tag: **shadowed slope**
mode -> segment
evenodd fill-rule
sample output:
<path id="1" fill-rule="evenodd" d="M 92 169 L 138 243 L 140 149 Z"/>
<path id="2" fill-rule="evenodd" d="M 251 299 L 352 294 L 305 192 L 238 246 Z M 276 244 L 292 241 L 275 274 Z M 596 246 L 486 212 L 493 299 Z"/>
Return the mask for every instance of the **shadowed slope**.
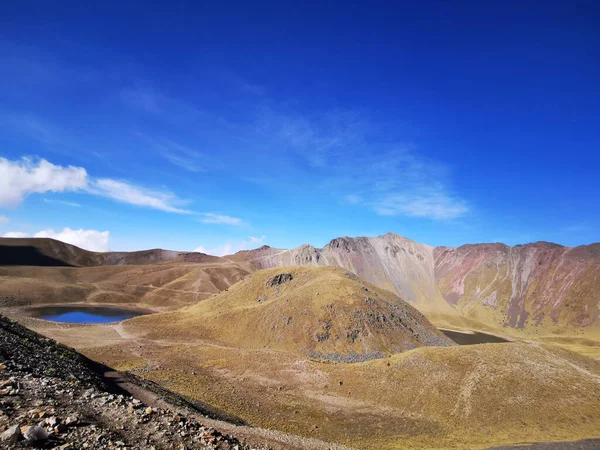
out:
<path id="1" fill-rule="evenodd" d="M 131 252 L 91 252 L 69 244 L 49 238 L 0 238 L 0 265 L 55 266 L 73 266 L 86 267 L 108 265 L 147 264 L 155 264 L 169 261 L 174 262 L 217 262 L 222 258 L 195 252 L 181 252 L 159 249 L 155 249 Z"/>
<path id="2" fill-rule="evenodd" d="M 215 297 L 176 312 L 144 317 L 125 322 L 125 326 L 141 331 L 150 330 L 149 337 L 176 339 L 201 338 L 241 347 L 260 348 L 266 347 L 297 352 L 310 356 L 343 361 L 362 360 L 400 352 L 425 345 L 448 346 L 453 343 L 431 325 L 424 316 L 396 295 L 368 284 L 342 269 L 333 267 L 287 267 L 260 271 Z"/>

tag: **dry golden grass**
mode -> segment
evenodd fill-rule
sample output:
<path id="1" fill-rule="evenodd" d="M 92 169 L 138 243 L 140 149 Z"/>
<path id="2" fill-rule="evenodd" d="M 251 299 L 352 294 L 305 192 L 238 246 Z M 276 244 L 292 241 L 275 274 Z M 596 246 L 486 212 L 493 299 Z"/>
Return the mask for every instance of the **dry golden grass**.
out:
<path id="1" fill-rule="evenodd" d="M 263 270 L 230 287 L 228 291 L 181 310 L 135 318 L 113 326 L 65 326 L 29 319 L 29 325 L 83 351 L 86 355 L 122 370 L 132 370 L 175 391 L 210 404 L 256 425 L 366 449 L 433 448 L 480 448 L 526 442 L 549 441 L 572 441 L 585 438 L 600 438 L 600 362 L 532 339 L 509 343 L 443 347 L 424 346 L 400 353 L 392 350 L 388 330 L 379 337 L 372 327 L 362 343 L 336 342 L 332 335 L 344 331 L 353 310 L 385 312 L 386 302 L 397 301 L 428 330 L 432 328 L 420 314 L 388 292 L 347 276 L 343 270 L 334 268 L 292 268 Z M 344 353 L 352 349 L 358 352 L 378 349 L 389 357 L 356 363 L 331 363 L 307 357 L 307 350 Z M 436 324 L 508 334 L 491 327 L 482 327 L 477 321 L 433 314 Z M 546 338 L 566 347 L 591 347 L 589 340 L 550 336 Z M 291 272 L 295 279 L 278 287 L 266 287 L 266 280 L 281 272 Z M 314 339 L 324 320 L 330 320 L 330 339 L 322 341 Z M 281 320 L 293 317 L 284 328 Z M 373 303 L 365 302 L 365 296 L 373 298 Z M 398 331 L 401 342 L 407 337 Z M 331 304 L 337 314 L 331 316 Z"/>
<path id="2" fill-rule="evenodd" d="M 97 303 L 128 304 L 134 306 L 148 306 L 163 310 L 181 307 L 210 297 L 245 277 L 249 272 L 232 263 L 170 263 L 146 265 L 132 265 L 77 268 L 67 267 L 42 267 L 22 266 L 0 267 L 0 303 L 8 307 L 41 304 L 70 303 Z"/>
<path id="3" fill-rule="evenodd" d="M 522 343 L 493 344 L 453 347 L 424 347 L 383 359 L 351 364 L 332 364 L 309 360 L 290 352 L 216 346 L 210 343 L 174 344 L 141 340 L 141 356 L 117 352 L 114 347 L 90 349 L 87 354 L 97 359 L 115 362 L 122 357 L 121 367 L 140 367 L 140 357 L 150 370 L 145 376 L 178 392 L 214 405 L 255 425 L 342 443 L 360 448 L 485 448 L 493 445 L 554 440 L 565 441 L 600 437 L 600 363 L 550 346 Z"/>
<path id="4" fill-rule="evenodd" d="M 344 270 L 336 267 L 285 267 L 259 271 L 219 295 L 175 312 L 140 317 L 125 324 L 127 330 L 150 338 L 186 342 L 192 339 L 203 339 L 231 346 L 251 348 L 267 348 L 299 352 L 303 354 L 319 354 L 329 357 L 347 357 L 352 354 L 371 357 L 375 354 L 392 354 L 425 345 L 453 345 L 453 343 L 431 325 L 423 315 L 396 295 L 358 279 Z M 293 279 L 277 286 L 269 286 L 267 281 L 279 274 L 292 274 Z"/>

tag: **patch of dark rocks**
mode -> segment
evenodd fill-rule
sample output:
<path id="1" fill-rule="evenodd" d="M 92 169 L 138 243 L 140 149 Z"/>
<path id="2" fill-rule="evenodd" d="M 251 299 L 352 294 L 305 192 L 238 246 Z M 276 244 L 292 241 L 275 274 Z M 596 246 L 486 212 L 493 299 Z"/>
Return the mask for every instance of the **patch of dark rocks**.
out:
<path id="1" fill-rule="evenodd" d="M 222 433 L 212 427 L 203 425 L 188 410 L 175 407 L 152 407 L 124 392 L 118 394 L 93 367 L 95 363 L 73 350 L 35 333 L 0 315 L 0 448 L 19 449 L 24 448 L 65 449 L 156 449 L 210 449 L 233 450 L 267 449 L 267 446 L 257 446 Z"/>
<path id="2" fill-rule="evenodd" d="M 293 280 L 293 275 L 290 273 L 282 273 L 274 276 L 270 278 L 266 281 L 266 286 L 269 287 L 275 287 L 290 281 Z"/>
<path id="3" fill-rule="evenodd" d="M 311 351 L 308 355 L 309 358 L 320 361 L 339 363 L 357 363 L 377 359 L 387 358 L 388 356 L 378 351 L 374 351 L 360 354 L 352 351 L 346 354 L 336 353 L 326 353 Z"/>

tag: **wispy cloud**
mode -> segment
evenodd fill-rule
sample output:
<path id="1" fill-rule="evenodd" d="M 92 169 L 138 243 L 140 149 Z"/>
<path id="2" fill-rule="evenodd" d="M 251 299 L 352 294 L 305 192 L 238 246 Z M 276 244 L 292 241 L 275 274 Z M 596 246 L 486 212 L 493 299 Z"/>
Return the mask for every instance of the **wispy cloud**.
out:
<path id="1" fill-rule="evenodd" d="M 2 215 L 0 215 L 0 224 L 5 224 L 9 223 L 10 219 L 6 216 Z"/>
<path id="2" fill-rule="evenodd" d="M 129 108 L 137 111 L 155 116 L 162 120 L 180 124 L 206 117 L 205 113 L 189 103 L 167 95 L 155 89 L 147 87 L 129 87 L 121 90 L 120 95 L 121 100 L 124 105 Z"/>
<path id="3" fill-rule="evenodd" d="M 0 115 L 0 128 L 5 135 L 25 137 L 41 143 L 49 145 L 60 144 L 65 144 L 69 139 L 64 131 L 59 129 L 52 124 L 36 116 L 29 114 L 2 112 Z"/>
<path id="4" fill-rule="evenodd" d="M 264 96 L 267 92 L 267 88 L 263 85 L 251 82 L 239 75 L 229 70 L 218 68 L 212 71 L 213 76 L 236 88 L 243 93 L 258 97 Z"/>
<path id="5" fill-rule="evenodd" d="M 30 237 L 29 234 L 28 234 L 24 232 L 7 232 L 2 235 L 2 237 L 11 238 L 23 238 Z"/>
<path id="6" fill-rule="evenodd" d="M 86 250 L 102 252 L 108 251 L 108 246 L 110 231 L 103 231 L 78 229 L 77 230 L 66 227 L 61 231 L 57 232 L 51 229 L 43 230 L 32 235 L 22 232 L 10 232 L 3 234 L 3 237 L 20 238 L 30 237 L 39 238 L 45 237 L 54 239 L 77 246 Z"/>
<path id="7" fill-rule="evenodd" d="M 78 203 L 69 201 L 59 200 L 55 200 L 44 198 L 44 202 L 50 204 L 59 204 L 72 207 L 80 208 L 82 205 Z"/>
<path id="8" fill-rule="evenodd" d="M 216 256 L 224 256 L 233 254 L 239 251 L 258 247 L 264 243 L 266 236 L 263 235 L 259 237 L 249 236 L 247 239 L 238 241 L 228 241 L 223 244 L 209 247 L 199 246 L 194 251 L 208 254 Z"/>
<path id="9" fill-rule="evenodd" d="M 242 220 L 240 218 L 217 214 L 211 213 L 203 213 L 204 218 L 200 222 L 211 224 L 221 224 L 234 225 L 238 225 L 242 224 Z"/>
<path id="10" fill-rule="evenodd" d="M 140 134 L 140 136 L 152 146 L 157 152 L 162 157 L 172 164 L 188 171 L 198 173 L 221 169 L 223 165 L 214 158 L 214 157 L 185 145 L 181 144 L 170 139 L 162 138 L 154 138 Z"/>
<path id="11" fill-rule="evenodd" d="M 97 179 L 90 178 L 86 170 L 81 167 L 56 165 L 46 160 L 29 158 L 25 157 L 19 160 L 11 161 L 0 157 L 0 207 L 14 207 L 20 205 L 28 195 L 50 192 L 60 193 L 68 191 L 92 194 L 108 198 L 122 203 L 151 208 L 171 213 L 186 214 L 193 212 L 181 207 L 186 203 L 171 192 L 158 191 L 135 185 L 129 182 L 107 178 Z M 80 206 L 76 203 L 60 201 L 71 206 Z"/>
<path id="12" fill-rule="evenodd" d="M 417 192 L 413 195 L 402 194 L 396 195 L 389 195 L 374 205 L 375 210 L 378 214 L 386 216 L 405 215 L 415 217 L 425 217 L 433 219 L 444 220 L 454 219 L 463 215 L 469 211 L 468 205 L 462 200 L 448 197 L 444 194 L 437 194 L 434 192 L 424 192 L 422 197 Z"/>
<path id="13" fill-rule="evenodd" d="M 156 191 L 133 185 L 127 182 L 110 179 L 99 179 L 94 182 L 90 192 L 112 199 L 119 202 L 138 206 L 147 207 L 168 212 L 182 214 L 191 214 L 193 211 L 177 207 L 184 202 L 172 193 Z"/>
<path id="14" fill-rule="evenodd" d="M 302 157 L 312 168 L 309 172 L 318 178 L 318 182 L 323 189 L 338 196 L 342 203 L 365 206 L 377 214 L 391 216 L 399 215 L 437 220 L 451 220 L 466 215 L 471 209 L 469 202 L 453 191 L 450 184 L 449 167 L 439 161 L 422 156 L 411 142 L 404 142 L 381 125 L 374 126 L 359 113 L 352 111 L 337 111 L 311 117 L 280 114 L 271 109 L 261 115 L 259 132 L 293 154 Z"/>

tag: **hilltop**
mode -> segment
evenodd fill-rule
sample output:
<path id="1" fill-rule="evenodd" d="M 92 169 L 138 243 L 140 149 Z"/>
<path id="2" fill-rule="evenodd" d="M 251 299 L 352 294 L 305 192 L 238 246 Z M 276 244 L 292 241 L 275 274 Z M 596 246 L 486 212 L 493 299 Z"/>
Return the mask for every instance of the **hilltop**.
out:
<path id="1" fill-rule="evenodd" d="M 0 265 L 37 266 L 59 266 L 88 267 L 109 265 L 148 264 L 154 264 L 166 262 L 219 262 L 220 258 L 202 253 L 194 252 L 181 252 L 159 249 L 128 252 L 93 252 L 50 238 L 0 238 Z"/>
<path id="2" fill-rule="evenodd" d="M 454 344 L 435 328 L 420 312 L 396 295 L 358 279 L 355 275 L 337 267 L 300 267 L 296 266 L 264 270 L 257 272 L 218 295 L 176 312 L 146 316 L 126 322 L 125 329 L 143 333 L 149 338 L 174 339 L 204 339 L 240 347 L 277 349 L 298 352 L 305 355 L 341 361 L 371 359 L 427 345 L 449 346 Z"/>
<path id="3" fill-rule="evenodd" d="M 22 307 L 41 304 L 66 303 L 121 304 L 136 307 L 141 306 L 162 309 L 170 309 L 193 303 L 216 294 L 249 274 L 251 269 L 221 258 L 199 253 L 178 252 L 158 249 L 133 252 L 90 252 L 69 244 L 46 238 L 0 238 L 0 307 Z"/>

